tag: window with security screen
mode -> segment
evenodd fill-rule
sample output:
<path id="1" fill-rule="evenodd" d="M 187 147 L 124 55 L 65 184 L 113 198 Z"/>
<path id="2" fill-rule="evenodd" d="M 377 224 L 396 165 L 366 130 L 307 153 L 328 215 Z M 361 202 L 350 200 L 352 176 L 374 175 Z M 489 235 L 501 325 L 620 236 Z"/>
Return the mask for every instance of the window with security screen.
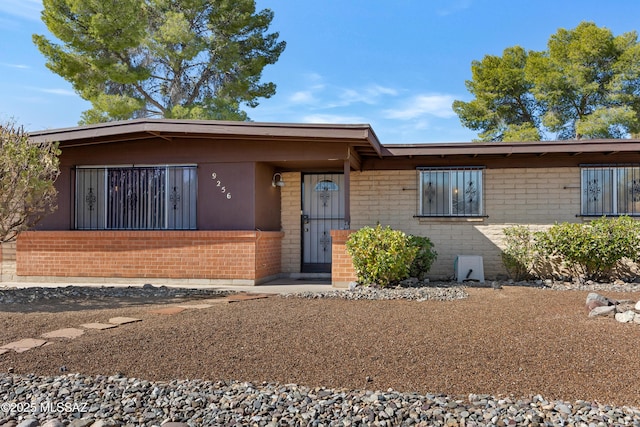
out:
<path id="1" fill-rule="evenodd" d="M 150 166 L 146 167 L 76 167 L 76 198 L 75 221 L 76 229 L 111 230 L 135 230 L 196 229 L 196 202 L 197 186 L 195 166 Z"/>
<path id="2" fill-rule="evenodd" d="M 640 165 L 611 166 L 605 165 L 603 166 L 587 166 L 581 168 L 581 215 L 585 216 L 624 215 L 640 215 Z"/>
<path id="3" fill-rule="evenodd" d="M 419 168 L 419 189 L 420 193 L 419 208 L 419 216 L 450 217 L 464 217 L 483 216 L 483 168 L 452 168 L 448 169 L 428 168 Z"/>

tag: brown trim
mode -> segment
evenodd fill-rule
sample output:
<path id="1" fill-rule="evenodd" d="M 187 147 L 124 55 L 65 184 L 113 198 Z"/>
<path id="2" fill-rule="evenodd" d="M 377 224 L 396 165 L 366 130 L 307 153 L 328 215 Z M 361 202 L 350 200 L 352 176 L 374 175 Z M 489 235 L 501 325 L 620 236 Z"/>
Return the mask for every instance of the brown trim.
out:
<path id="1" fill-rule="evenodd" d="M 611 164 L 640 163 L 640 153 L 636 152 L 620 153 L 614 154 L 604 157 L 602 153 L 590 153 L 584 152 L 580 154 L 564 153 L 548 153 L 543 156 L 536 154 L 515 154 L 508 156 L 491 154 L 474 156 L 466 154 L 437 156 L 387 157 L 383 159 L 376 159 L 368 158 L 363 161 L 363 170 L 401 170 L 414 169 L 418 167 L 437 167 L 484 166 L 488 169 L 501 168 L 537 168 L 560 167 L 578 167 L 584 164 L 600 164 L 604 163 Z"/>
<path id="2" fill-rule="evenodd" d="M 585 153 L 593 153 L 614 154 L 620 152 L 633 152 L 640 153 L 640 140 L 635 139 L 613 140 L 593 139 L 595 140 L 569 141 L 529 142 L 515 143 L 458 143 L 436 144 L 392 145 L 384 145 L 385 155 L 390 157 L 405 156 L 453 156 L 458 155 L 477 156 L 496 155 L 509 156 L 515 154 L 534 154 L 538 155 L 552 153 L 570 153 L 574 154 Z"/>
<path id="3" fill-rule="evenodd" d="M 170 141 L 177 137 L 188 138 L 221 139 L 235 139 L 269 141 L 291 140 L 295 141 L 342 142 L 351 144 L 357 152 L 369 156 L 382 157 L 382 147 L 373 129 L 367 124 L 301 124 L 186 120 L 157 119 L 137 119 L 133 120 L 110 122 L 77 127 L 30 132 L 31 139 L 35 142 L 50 140 L 59 141 L 62 147 L 71 146 L 103 144 L 112 142 L 159 138 Z"/>
<path id="4" fill-rule="evenodd" d="M 419 165 L 486 165 L 490 167 L 528 167 L 569 166 L 580 163 L 592 162 L 595 157 L 607 156 L 608 162 L 618 162 L 624 157 L 640 158 L 640 139 L 606 139 L 509 143 L 497 142 L 458 143 L 394 144 L 381 145 L 370 124 L 305 124 L 183 120 L 163 119 L 138 119 L 77 127 L 30 132 L 31 138 L 35 141 L 51 140 L 60 141 L 62 149 L 80 146 L 149 140 L 160 146 L 168 141 L 184 140 L 217 141 L 223 142 L 232 141 L 259 142 L 262 149 L 272 153 L 271 157 L 259 160 L 272 162 L 275 167 L 286 168 L 309 169 L 314 166 L 299 163 L 310 160 L 305 154 L 306 150 L 299 143 L 315 142 L 328 147 L 332 144 L 343 145 L 341 154 L 322 159 L 325 163 L 316 167 L 326 169 L 330 160 L 337 160 L 336 169 L 341 168 L 340 160 L 349 159 L 352 170 L 410 168 Z M 284 148 L 286 153 L 272 149 L 277 147 Z"/>
<path id="5" fill-rule="evenodd" d="M 350 229 L 351 220 L 350 203 L 350 171 L 351 169 L 349 160 L 345 160 L 343 169 L 344 181 L 343 183 L 344 187 L 343 193 L 344 199 L 344 229 Z"/>

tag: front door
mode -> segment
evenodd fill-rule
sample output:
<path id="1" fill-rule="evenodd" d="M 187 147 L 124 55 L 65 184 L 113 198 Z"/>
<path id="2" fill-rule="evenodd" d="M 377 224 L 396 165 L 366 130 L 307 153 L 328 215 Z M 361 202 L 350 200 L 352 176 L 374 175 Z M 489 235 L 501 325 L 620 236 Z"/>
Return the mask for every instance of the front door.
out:
<path id="1" fill-rule="evenodd" d="M 344 228 L 344 202 L 344 175 L 336 173 L 330 174 L 305 174 L 303 178 L 302 193 L 302 251 L 303 255 L 302 272 L 331 272 L 331 262 L 332 256 L 330 230 Z"/>

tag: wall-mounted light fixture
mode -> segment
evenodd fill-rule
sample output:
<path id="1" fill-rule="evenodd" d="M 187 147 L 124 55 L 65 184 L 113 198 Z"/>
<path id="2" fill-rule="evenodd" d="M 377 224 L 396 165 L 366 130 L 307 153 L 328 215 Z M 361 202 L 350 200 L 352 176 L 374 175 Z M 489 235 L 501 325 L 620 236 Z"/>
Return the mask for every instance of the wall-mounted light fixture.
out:
<path id="1" fill-rule="evenodd" d="M 283 187 L 285 184 L 284 179 L 283 181 L 282 174 L 280 173 L 276 173 L 273 175 L 272 182 L 272 187 Z"/>

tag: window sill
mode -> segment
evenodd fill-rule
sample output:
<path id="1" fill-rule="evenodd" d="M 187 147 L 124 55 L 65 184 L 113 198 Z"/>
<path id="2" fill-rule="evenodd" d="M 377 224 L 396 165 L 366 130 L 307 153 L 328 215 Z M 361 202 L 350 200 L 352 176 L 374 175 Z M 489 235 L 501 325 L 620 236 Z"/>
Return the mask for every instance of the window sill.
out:
<path id="1" fill-rule="evenodd" d="M 591 221 L 605 217 L 606 218 L 618 218 L 623 216 L 627 216 L 632 218 L 636 218 L 636 219 L 640 218 L 640 214 L 606 214 L 594 215 L 580 214 L 576 214 L 576 218 L 580 218 L 584 221 Z"/>
<path id="2" fill-rule="evenodd" d="M 419 223 L 482 223 L 489 217 L 487 216 L 461 217 L 459 216 L 427 216 L 415 215 L 414 218 L 418 219 Z"/>

